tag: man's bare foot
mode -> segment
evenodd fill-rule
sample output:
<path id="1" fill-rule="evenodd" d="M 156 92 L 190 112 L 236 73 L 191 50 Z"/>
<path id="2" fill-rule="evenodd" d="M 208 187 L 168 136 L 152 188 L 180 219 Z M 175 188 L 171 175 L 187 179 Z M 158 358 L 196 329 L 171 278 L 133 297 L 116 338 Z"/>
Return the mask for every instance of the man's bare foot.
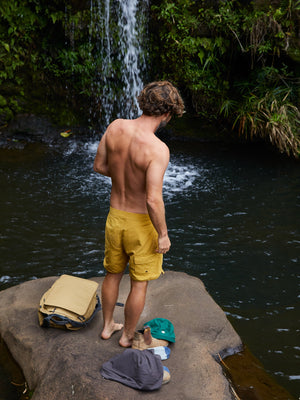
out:
<path id="1" fill-rule="evenodd" d="M 126 335 L 124 331 L 119 341 L 119 345 L 126 348 L 131 347 L 132 343 L 133 337 L 131 338 Z"/>
<path id="2" fill-rule="evenodd" d="M 123 324 L 116 323 L 112 323 L 111 325 L 103 329 L 102 333 L 101 334 L 101 338 L 106 340 L 111 338 L 110 337 L 116 332 L 119 331 L 123 328 Z"/>

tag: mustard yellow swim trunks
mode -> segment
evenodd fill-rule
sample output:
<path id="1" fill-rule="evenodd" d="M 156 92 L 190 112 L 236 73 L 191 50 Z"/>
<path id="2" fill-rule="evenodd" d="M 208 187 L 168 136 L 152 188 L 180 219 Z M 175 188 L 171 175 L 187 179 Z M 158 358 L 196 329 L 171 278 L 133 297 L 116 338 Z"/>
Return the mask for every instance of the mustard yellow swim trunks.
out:
<path id="1" fill-rule="evenodd" d="M 152 223 L 148 214 L 139 214 L 118 210 L 111 207 L 107 218 L 105 230 L 105 256 L 103 264 L 106 270 L 110 273 L 120 273 L 124 271 L 129 262 L 129 273 L 132 279 L 138 281 L 147 281 L 157 279 L 163 272 L 162 266 L 163 256 L 156 252 L 158 244 L 158 235 Z"/>

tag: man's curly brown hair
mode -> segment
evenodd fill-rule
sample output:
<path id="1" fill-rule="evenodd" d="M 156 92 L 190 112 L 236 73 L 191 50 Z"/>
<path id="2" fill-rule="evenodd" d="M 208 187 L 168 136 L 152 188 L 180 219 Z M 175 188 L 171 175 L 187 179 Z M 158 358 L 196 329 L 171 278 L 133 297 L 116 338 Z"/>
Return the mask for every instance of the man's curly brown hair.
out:
<path id="1" fill-rule="evenodd" d="M 172 116 L 177 115 L 181 117 L 184 111 L 184 104 L 182 99 L 178 91 L 170 82 L 166 81 L 158 81 L 147 84 L 141 92 L 137 99 L 140 107 L 144 114 L 150 116 L 159 116 L 169 112 Z"/>

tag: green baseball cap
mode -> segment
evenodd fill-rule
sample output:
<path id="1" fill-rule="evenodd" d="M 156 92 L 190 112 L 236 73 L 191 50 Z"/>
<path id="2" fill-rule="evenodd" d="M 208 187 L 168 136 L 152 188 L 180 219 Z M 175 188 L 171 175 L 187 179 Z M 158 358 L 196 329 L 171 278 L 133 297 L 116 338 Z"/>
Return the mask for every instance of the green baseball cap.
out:
<path id="1" fill-rule="evenodd" d="M 163 318 L 156 318 L 149 321 L 144 324 L 144 328 L 147 326 L 149 326 L 151 330 L 151 336 L 157 339 L 162 339 L 171 342 L 175 342 L 175 338 L 174 327 L 172 323 L 168 320 Z"/>

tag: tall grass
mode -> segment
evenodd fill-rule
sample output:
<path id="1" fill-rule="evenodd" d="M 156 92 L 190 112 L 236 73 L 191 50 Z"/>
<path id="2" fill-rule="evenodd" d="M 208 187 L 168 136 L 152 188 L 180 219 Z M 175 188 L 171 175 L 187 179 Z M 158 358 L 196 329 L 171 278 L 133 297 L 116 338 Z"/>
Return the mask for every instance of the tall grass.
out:
<path id="1" fill-rule="evenodd" d="M 220 111 L 221 114 L 232 123 L 232 129 L 238 131 L 239 135 L 252 139 L 259 138 L 269 142 L 281 152 L 294 157 L 298 158 L 300 154 L 300 110 L 291 99 L 297 91 L 297 85 L 287 85 L 285 80 L 283 85 L 273 87 L 269 83 L 262 85 L 260 81 L 256 87 L 249 88 L 247 85 L 240 89 L 239 96 L 239 101 L 229 99 L 223 102 Z M 268 78 L 271 78 L 269 73 Z"/>

